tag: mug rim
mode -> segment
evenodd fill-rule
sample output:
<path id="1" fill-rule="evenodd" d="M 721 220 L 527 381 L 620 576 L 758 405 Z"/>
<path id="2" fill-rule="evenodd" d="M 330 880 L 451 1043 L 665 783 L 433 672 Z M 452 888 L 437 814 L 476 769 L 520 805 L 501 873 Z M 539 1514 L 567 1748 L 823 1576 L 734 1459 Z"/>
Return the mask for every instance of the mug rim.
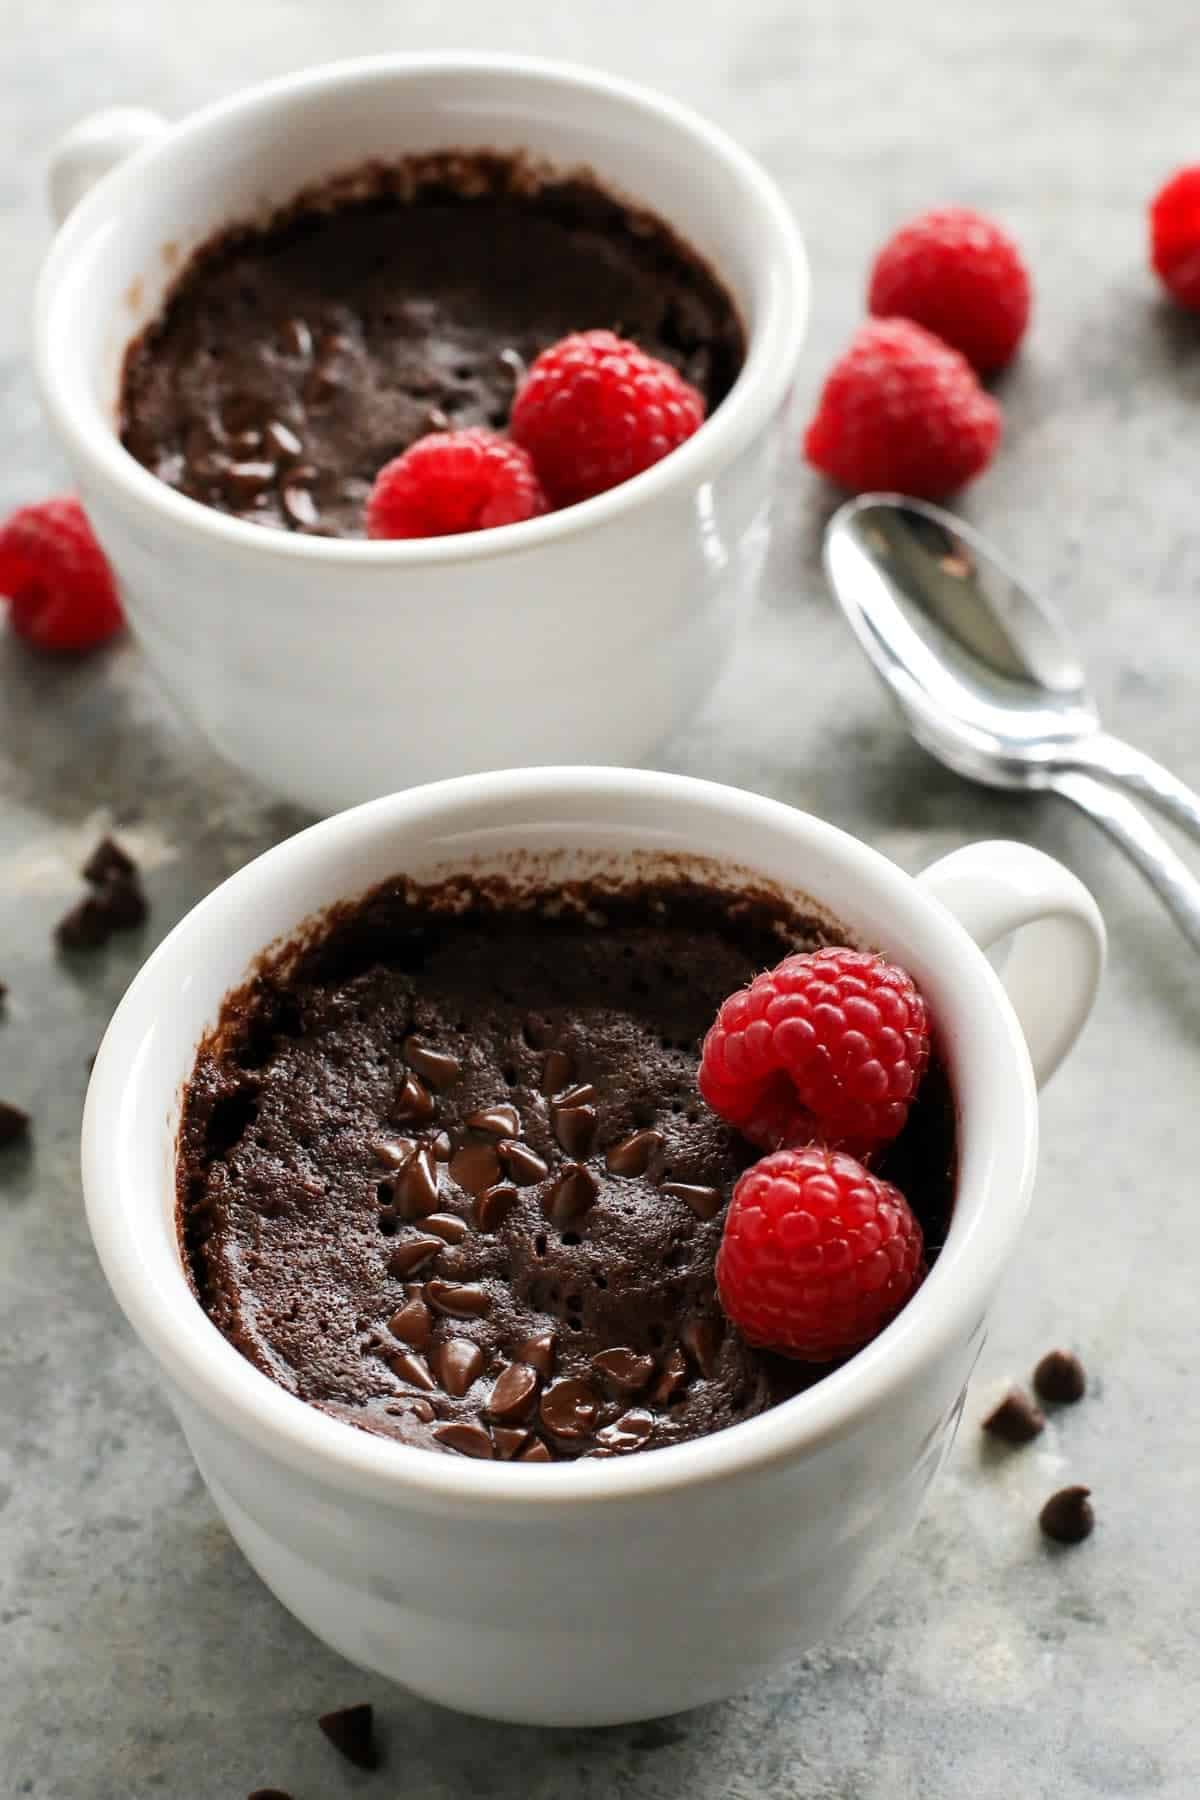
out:
<path id="1" fill-rule="evenodd" d="M 563 60 L 482 51 L 390 53 L 323 64 L 253 85 L 189 114 L 103 177 L 74 209 L 55 236 L 37 282 L 34 316 L 34 358 L 43 401 L 70 454 L 86 464 L 113 504 L 153 507 L 164 525 L 250 559 L 294 559 L 343 568 L 448 565 L 548 546 L 705 481 L 763 429 L 790 386 L 808 324 L 811 282 L 802 236 L 775 181 L 759 161 L 704 115 L 647 86 Z M 527 521 L 443 538 L 378 541 L 321 538 L 268 531 L 177 492 L 135 461 L 92 396 L 72 396 L 58 344 L 71 338 L 69 321 L 62 318 L 62 276 L 79 248 L 102 230 L 114 211 L 136 204 L 137 193 L 156 166 L 187 155 L 203 137 L 282 98 L 305 99 L 323 89 L 347 92 L 362 84 L 454 74 L 538 82 L 583 93 L 651 116 L 691 142 L 697 153 L 729 170 L 762 223 L 763 255 L 770 265 L 761 317 L 747 334 L 747 356 L 729 393 L 689 439 L 650 468 L 598 496 Z"/>
<path id="2" fill-rule="evenodd" d="M 379 799 L 319 822 L 261 854 L 194 906 L 153 952 L 119 1004 L 97 1055 L 84 1110 L 82 1164 L 88 1223 L 107 1278 L 126 1317 L 173 1385 L 222 1426 L 289 1467 L 377 1500 L 537 1508 L 604 1504 L 667 1495 L 800 1459 L 862 1427 L 915 1381 L 957 1339 L 977 1333 L 1027 1210 L 1036 1159 L 1037 1113 L 1033 1075 L 1021 1028 L 990 962 L 952 913 L 888 858 L 841 829 L 775 800 L 695 778 L 650 771 L 560 767 L 461 776 Z M 303 866 L 335 869 L 372 841 L 422 835 L 458 806 L 553 800 L 593 822 L 632 793 L 665 808 L 690 809 L 697 838 L 705 814 L 817 849 L 898 919 L 903 937 L 947 963 L 955 1017 L 936 1017 L 952 1055 L 956 1098 L 978 1087 L 979 1122 L 959 1113 L 959 1176 L 947 1241 L 920 1290 L 878 1338 L 805 1391 L 761 1414 L 697 1439 L 622 1458 L 522 1466 L 436 1454 L 361 1431 L 287 1392 L 243 1357 L 204 1313 L 177 1257 L 165 1274 L 149 1267 L 137 1221 L 163 1205 L 159 1181 L 140 1181 L 133 1166 L 138 1087 L 149 1065 L 154 1022 L 182 973 L 202 981 L 204 941 L 221 933 L 223 917 L 250 909 L 264 882 L 283 887 Z M 213 994 L 208 1018 L 214 1021 L 225 991 Z M 750 851 L 743 861 L 752 870 L 766 859 Z"/>

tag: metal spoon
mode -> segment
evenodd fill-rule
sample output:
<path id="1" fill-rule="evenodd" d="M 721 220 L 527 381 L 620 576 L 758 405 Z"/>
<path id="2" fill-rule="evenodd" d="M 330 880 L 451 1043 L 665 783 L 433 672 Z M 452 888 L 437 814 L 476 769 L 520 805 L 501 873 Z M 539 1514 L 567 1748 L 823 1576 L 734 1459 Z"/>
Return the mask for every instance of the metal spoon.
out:
<path id="1" fill-rule="evenodd" d="M 1147 755 L 1105 732 L 1068 636 L 1050 608 L 1027 589 L 986 541 L 960 521 L 932 505 L 896 495 L 870 493 L 843 506 L 826 527 L 824 557 L 827 576 L 858 641 L 897 702 L 918 742 L 954 771 L 997 788 L 1053 790 L 1074 802 L 1104 828 L 1146 876 L 1193 945 L 1200 950 L 1200 883 L 1128 794 L 1149 803 L 1200 843 L 1200 796 Z"/>

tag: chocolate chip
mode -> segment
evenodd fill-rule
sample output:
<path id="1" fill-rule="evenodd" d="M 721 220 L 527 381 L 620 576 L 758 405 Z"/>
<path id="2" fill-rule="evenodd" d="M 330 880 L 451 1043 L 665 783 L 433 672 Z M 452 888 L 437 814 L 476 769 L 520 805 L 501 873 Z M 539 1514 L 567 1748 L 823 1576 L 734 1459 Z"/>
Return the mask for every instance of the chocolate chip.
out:
<path id="1" fill-rule="evenodd" d="M 613 1449 L 633 1448 L 645 1441 L 652 1431 L 654 1424 L 653 1415 L 643 1409 L 634 1409 L 624 1414 L 614 1422 L 597 1432 L 596 1440 L 599 1445 Z"/>
<path id="2" fill-rule="evenodd" d="M 373 1738 L 373 1706 L 365 1703 L 327 1713 L 319 1718 L 318 1723 L 320 1729 L 337 1751 L 355 1766 L 367 1770 L 374 1770 L 380 1766 L 380 1757 Z"/>
<path id="3" fill-rule="evenodd" d="M 372 1155 L 384 1166 L 396 1170 L 403 1169 L 418 1149 L 417 1140 L 403 1137 L 395 1139 L 382 1139 L 374 1141 L 370 1146 Z"/>
<path id="4" fill-rule="evenodd" d="M 422 1224 L 425 1230 L 435 1234 L 448 1244 L 457 1245 L 466 1237 L 468 1228 L 465 1220 L 454 1214 L 444 1213 L 437 1213 L 423 1217 Z"/>
<path id="5" fill-rule="evenodd" d="M 723 1203 L 722 1191 L 714 1187 L 670 1181 L 661 1184 L 659 1191 L 664 1194 L 683 1201 L 689 1206 L 698 1219 L 705 1221 L 713 1219 L 720 1210 Z"/>
<path id="6" fill-rule="evenodd" d="M 269 446 L 280 458 L 296 459 L 302 455 L 303 447 L 301 440 L 293 430 L 280 420 L 271 420 L 265 427 L 264 435 Z"/>
<path id="7" fill-rule="evenodd" d="M 443 1240 L 434 1236 L 417 1236 L 400 1244 L 389 1257 L 388 1268 L 390 1273 L 402 1279 L 412 1274 L 435 1257 L 444 1247 Z"/>
<path id="8" fill-rule="evenodd" d="M 599 1191 L 597 1180 L 582 1164 L 568 1164 L 542 1200 L 542 1211 L 557 1226 L 564 1227 L 584 1217 L 596 1201 Z"/>
<path id="9" fill-rule="evenodd" d="M 528 1186 L 544 1178 L 549 1171 L 542 1159 L 524 1145 L 513 1140 L 502 1140 L 497 1148 L 498 1156 L 508 1175 L 520 1186 Z"/>
<path id="10" fill-rule="evenodd" d="M 101 887 L 113 881 L 127 880 L 136 876 L 137 868 L 132 858 L 111 836 L 105 836 L 98 843 L 84 864 L 81 871 L 84 880 L 92 886 Z"/>
<path id="11" fill-rule="evenodd" d="M 55 929 L 55 937 L 60 947 L 69 951 L 97 949 L 107 942 L 111 930 L 103 903 L 96 895 L 89 895 L 74 906 L 58 923 Z"/>
<path id="12" fill-rule="evenodd" d="M 702 1376 L 709 1377 L 714 1371 L 723 1335 L 723 1326 L 719 1319 L 690 1317 L 685 1320 L 680 1328 L 680 1339 L 684 1349 L 694 1362 Z"/>
<path id="13" fill-rule="evenodd" d="M 145 922 L 148 910 L 147 904 L 139 883 L 135 877 L 127 879 L 114 879 L 98 892 L 96 898 L 105 911 L 110 932 L 135 929 Z"/>
<path id="14" fill-rule="evenodd" d="M 487 1432 L 478 1424 L 466 1422 L 455 1422 L 438 1427 L 433 1434 L 434 1438 L 448 1448 L 470 1457 L 491 1460 L 494 1456 L 492 1441 Z"/>
<path id="15" fill-rule="evenodd" d="M 557 1334 L 551 1330 L 529 1337 L 515 1347 L 512 1353 L 514 1359 L 527 1364 L 538 1371 L 544 1379 L 549 1379 L 553 1372 L 556 1360 L 558 1341 Z"/>
<path id="16" fill-rule="evenodd" d="M 504 1427 L 499 1425 L 492 1428 L 492 1438 L 494 1446 L 503 1460 L 512 1460 L 518 1453 L 528 1443 L 530 1435 L 526 1429 Z"/>
<path id="17" fill-rule="evenodd" d="M 624 1177 L 636 1177 L 645 1173 L 652 1157 L 661 1147 L 664 1141 L 661 1133 L 653 1129 L 643 1129 L 609 1148 L 606 1159 L 607 1170 L 612 1174 Z"/>
<path id="18" fill-rule="evenodd" d="M 410 1345 L 414 1350 L 423 1351 L 427 1348 L 432 1332 L 432 1318 L 429 1310 L 422 1300 L 416 1298 L 408 1300 L 389 1320 L 388 1329 L 394 1336 Z"/>
<path id="19" fill-rule="evenodd" d="M 248 1796 L 248 1800 L 292 1800 L 292 1796 L 283 1790 L 275 1789 L 259 1789 L 254 1791 Z"/>
<path id="20" fill-rule="evenodd" d="M 491 1300 L 487 1290 L 478 1284 L 461 1284 L 439 1279 L 425 1283 L 425 1294 L 429 1302 L 439 1311 L 454 1317 L 475 1318 L 485 1315 L 490 1308 Z"/>
<path id="21" fill-rule="evenodd" d="M 571 1079 L 573 1065 L 571 1058 L 566 1051 L 557 1048 L 549 1050 L 544 1059 L 540 1090 L 543 1095 L 551 1096 L 566 1090 Z"/>
<path id="22" fill-rule="evenodd" d="M 414 1398 L 409 1400 L 403 1409 L 396 1409 L 406 1412 L 421 1423 L 431 1423 L 437 1416 L 433 1407 L 428 1401 L 422 1398 Z"/>
<path id="23" fill-rule="evenodd" d="M 1039 1515 L 1039 1525 L 1044 1535 L 1060 1543 L 1073 1544 L 1081 1542 L 1091 1534 L 1095 1523 L 1094 1510 L 1090 1501 L 1090 1488 L 1073 1484 L 1053 1494 L 1043 1506 Z"/>
<path id="24" fill-rule="evenodd" d="M 517 1189 L 513 1185 L 501 1183 L 488 1189 L 476 1198 L 474 1209 L 475 1221 L 480 1232 L 491 1233 L 497 1231 L 518 1199 Z"/>
<path id="25" fill-rule="evenodd" d="M 528 1447 L 519 1454 L 517 1460 L 523 1462 L 552 1462 L 554 1458 L 545 1444 L 540 1440 L 535 1439 Z"/>
<path id="26" fill-rule="evenodd" d="M 260 459 L 231 463 L 224 473 L 223 483 L 233 498 L 243 500 L 251 499 L 273 483 L 276 475 L 276 464 L 272 461 Z"/>
<path id="27" fill-rule="evenodd" d="M 393 1113 L 397 1120 L 407 1122 L 425 1123 L 432 1119 L 434 1112 L 434 1100 L 429 1091 L 415 1075 L 408 1073 L 393 1103 Z"/>
<path id="28" fill-rule="evenodd" d="M 1041 1398 L 1051 1404 L 1073 1404 L 1082 1398 L 1086 1390 L 1086 1374 L 1080 1359 L 1071 1352 L 1055 1349 L 1040 1359 L 1034 1372 L 1033 1383 L 1036 1391 Z"/>
<path id="29" fill-rule="evenodd" d="M 400 1173 L 393 1190 L 393 1198 L 402 1215 L 409 1220 L 420 1218 L 438 1210 L 439 1198 L 437 1167 L 429 1146 L 421 1144 Z"/>
<path id="30" fill-rule="evenodd" d="M 404 1042 L 403 1049 L 406 1062 L 436 1090 L 440 1091 L 453 1085 L 462 1076 L 462 1063 L 456 1055 L 436 1050 L 425 1045 L 410 1035 Z"/>
<path id="31" fill-rule="evenodd" d="M 436 1383 L 424 1359 L 415 1353 L 404 1351 L 389 1351 L 384 1352 L 384 1359 L 395 1374 L 402 1380 L 426 1392 L 436 1391 Z"/>
<path id="32" fill-rule="evenodd" d="M 582 1083 L 555 1095 L 553 1103 L 555 1108 L 572 1108 L 588 1104 L 596 1099 L 596 1089 L 591 1083 Z"/>
<path id="33" fill-rule="evenodd" d="M 502 1103 L 470 1113 L 464 1122 L 467 1127 L 502 1138 L 515 1138 L 519 1136 L 521 1127 L 520 1117 L 515 1106 Z"/>
<path id="34" fill-rule="evenodd" d="M 1020 1389 L 1012 1388 L 982 1423 L 982 1429 L 998 1439 L 1013 1445 L 1021 1445 L 1033 1440 L 1044 1428 L 1045 1422 L 1044 1415 Z"/>
<path id="35" fill-rule="evenodd" d="M 306 322 L 300 318 L 291 318 L 284 322 L 280 331 L 280 343 L 285 354 L 307 358 L 311 353 L 313 345 L 312 334 Z"/>
<path id="36" fill-rule="evenodd" d="M 465 1144 L 452 1154 L 449 1164 L 449 1172 L 453 1180 L 466 1191 L 476 1196 L 498 1183 L 501 1173 L 500 1161 L 496 1149 L 490 1144 Z"/>
<path id="37" fill-rule="evenodd" d="M 675 1347 L 666 1358 L 660 1374 L 651 1391 L 650 1398 L 656 1404 L 662 1406 L 668 1405 L 686 1383 L 687 1375 L 687 1368 L 683 1353 Z"/>
<path id="38" fill-rule="evenodd" d="M 468 1339 L 447 1339 L 436 1346 L 430 1356 L 430 1364 L 446 1392 L 457 1399 L 463 1397 L 481 1372 L 484 1364 L 484 1356 L 479 1346 Z"/>
<path id="39" fill-rule="evenodd" d="M 538 1392 L 538 1376 L 534 1369 L 520 1361 L 508 1364 L 497 1378 L 484 1410 L 499 1421 L 511 1424 L 525 1417 L 532 1408 Z"/>
<path id="40" fill-rule="evenodd" d="M 648 1355 L 640 1355 L 632 1349 L 625 1347 L 617 1347 L 600 1353 L 592 1358 L 591 1367 L 614 1387 L 620 1391 L 630 1393 L 637 1392 L 644 1388 L 655 1371 L 654 1359 Z"/>
<path id="41" fill-rule="evenodd" d="M 237 432 L 231 441 L 231 449 L 238 460 L 251 457 L 262 448 L 262 432 L 256 428 L 250 428 Z"/>
<path id="42" fill-rule="evenodd" d="M 588 1437 L 595 1428 L 600 1402 L 596 1391 L 586 1379 L 579 1377 L 567 1377 L 553 1384 L 542 1394 L 539 1411 L 543 1425 L 554 1436 L 572 1441 Z"/>
<path id="43" fill-rule="evenodd" d="M 574 1157 L 585 1156 L 590 1149 L 597 1129 L 597 1113 L 593 1106 L 585 1104 L 557 1109 L 554 1114 L 554 1128 L 556 1139 L 567 1154 Z"/>
<path id="44" fill-rule="evenodd" d="M 311 529 L 320 523 L 320 513 L 310 489 L 295 482 L 284 483 L 281 492 L 281 506 L 286 517 L 300 529 Z"/>
<path id="45" fill-rule="evenodd" d="M 29 1115 L 19 1107 L 0 1100 L 0 1147 L 7 1146 L 28 1135 L 31 1121 Z"/>
<path id="46" fill-rule="evenodd" d="M 439 1130 L 430 1141 L 436 1158 L 441 1161 L 449 1162 L 452 1151 L 452 1144 L 449 1134 L 444 1130 Z"/>

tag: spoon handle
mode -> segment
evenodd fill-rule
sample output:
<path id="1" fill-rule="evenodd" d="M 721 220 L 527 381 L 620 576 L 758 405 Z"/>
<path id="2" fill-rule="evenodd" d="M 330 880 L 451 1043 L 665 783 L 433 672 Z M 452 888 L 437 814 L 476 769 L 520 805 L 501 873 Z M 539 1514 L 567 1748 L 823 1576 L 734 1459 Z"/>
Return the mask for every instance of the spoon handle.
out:
<path id="1" fill-rule="evenodd" d="M 1194 948 L 1200 951 L 1200 882 L 1152 823 L 1133 802 L 1089 774 L 1068 770 L 1056 774 L 1049 785 L 1057 792 L 1074 802 L 1109 834 L 1147 879 Z"/>
<path id="2" fill-rule="evenodd" d="M 1200 843 L 1200 796 L 1150 756 L 1117 738 L 1101 731 L 1086 741 L 1074 763 L 1077 768 L 1123 787 L 1133 798 L 1155 807 L 1169 820 Z"/>

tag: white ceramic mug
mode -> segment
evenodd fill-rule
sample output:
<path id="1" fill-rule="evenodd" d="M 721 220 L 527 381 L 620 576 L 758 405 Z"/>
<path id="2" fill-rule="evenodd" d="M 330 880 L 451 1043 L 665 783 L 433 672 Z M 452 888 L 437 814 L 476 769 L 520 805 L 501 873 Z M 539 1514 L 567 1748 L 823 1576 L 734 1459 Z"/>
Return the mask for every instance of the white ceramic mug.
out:
<path id="1" fill-rule="evenodd" d="M 151 957 L 118 1009 L 96 1061 L 84 1122 L 83 1167 L 90 1227 L 116 1298 L 155 1360 L 210 1492 L 251 1563 L 292 1613 L 345 1656 L 451 1706 L 508 1720 L 586 1726 L 659 1715 L 726 1695 L 834 1628 L 893 1559 L 951 1442 L 994 1293 L 1019 1235 L 1033 1184 L 1037 1137 L 1036 1077 L 1048 1075 L 1086 1020 L 1104 959 L 1104 929 L 1093 900 L 1075 878 L 1036 849 L 994 842 L 958 851 L 914 881 L 875 851 L 821 821 L 764 798 L 672 775 L 603 769 L 550 769 L 462 778 L 378 801 L 322 823 L 265 854 L 202 901 Z M 910 969 L 928 998 L 945 1047 L 960 1112 L 960 1178 L 947 1243 L 917 1296 L 878 1340 L 812 1388 L 767 1413 L 694 1442 L 618 1459 L 542 1466 L 476 1462 L 378 1439 L 316 1411 L 271 1382 L 223 1338 L 191 1295 L 177 1246 L 173 1168 L 181 1091 L 200 1039 L 264 945 L 320 910 L 400 871 L 421 879 L 452 868 L 501 866 L 512 851 L 536 852 L 563 874 L 596 865 L 626 869 L 639 851 L 716 858 L 733 888 L 750 875 L 807 895 Z M 980 948 L 1017 931 L 1003 985 Z"/>
<path id="2" fill-rule="evenodd" d="M 773 450 L 807 322 L 808 288 L 803 249 L 787 208 L 765 171 L 723 134 L 671 100 L 594 72 L 536 60 L 457 54 L 376 58 L 310 71 L 252 89 L 172 127 L 128 108 L 87 121 L 60 144 L 51 169 L 51 202 L 70 215 L 51 249 L 37 292 L 34 345 L 42 395 L 149 661 L 182 707 L 231 761 L 299 802 L 324 812 L 418 781 L 516 762 L 637 761 L 699 704 L 733 642 L 764 548 Z M 562 168 L 582 167 L 665 218 L 722 276 L 746 325 L 748 359 L 731 393 L 686 445 L 634 480 L 576 507 L 516 526 L 451 538 L 389 543 L 349 542 L 269 531 L 212 510 L 162 484 L 123 449 L 114 428 L 123 356 L 193 249 L 229 223 L 261 217 L 313 181 L 373 160 L 447 147 L 527 150 Z"/>

